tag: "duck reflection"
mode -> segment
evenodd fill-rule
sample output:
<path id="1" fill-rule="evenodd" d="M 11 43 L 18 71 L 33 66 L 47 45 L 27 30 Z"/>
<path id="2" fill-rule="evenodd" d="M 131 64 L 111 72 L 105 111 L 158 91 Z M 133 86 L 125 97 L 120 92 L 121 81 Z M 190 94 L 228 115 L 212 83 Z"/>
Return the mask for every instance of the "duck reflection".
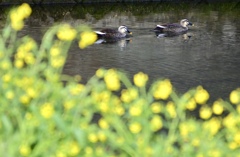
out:
<path id="1" fill-rule="evenodd" d="M 130 38 L 116 39 L 113 40 L 112 38 L 112 40 L 108 39 L 100 38 L 102 39 L 98 39 L 95 43 L 96 44 L 114 44 L 118 45 L 121 49 L 122 50 L 127 47 L 128 44 L 132 42 L 132 39 Z"/>

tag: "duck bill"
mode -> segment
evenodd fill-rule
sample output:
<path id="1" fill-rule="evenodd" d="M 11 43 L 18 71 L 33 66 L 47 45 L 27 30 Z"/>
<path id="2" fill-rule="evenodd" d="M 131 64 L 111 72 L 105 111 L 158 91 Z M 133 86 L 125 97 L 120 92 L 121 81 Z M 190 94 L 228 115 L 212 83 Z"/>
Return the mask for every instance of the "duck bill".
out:
<path id="1" fill-rule="evenodd" d="M 128 30 L 127 31 L 131 36 L 132 34 L 132 32 Z"/>

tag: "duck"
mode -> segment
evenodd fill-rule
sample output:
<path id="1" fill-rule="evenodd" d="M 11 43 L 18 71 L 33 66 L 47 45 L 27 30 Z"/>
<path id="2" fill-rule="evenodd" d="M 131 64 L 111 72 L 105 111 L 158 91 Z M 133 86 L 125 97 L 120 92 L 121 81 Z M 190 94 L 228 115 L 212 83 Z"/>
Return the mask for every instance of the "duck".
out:
<path id="1" fill-rule="evenodd" d="M 111 40 L 115 40 L 119 39 L 126 38 L 130 37 L 132 34 L 132 33 L 128 28 L 128 27 L 124 25 L 120 25 L 122 26 L 119 26 L 118 30 L 107 28 L 100 31 L 94 31 L 97 35 L 99 39 Z"/>
<path id="2" fill-rule="evenodd" d="M 183 19 L 179 22 L 181 23 L 172 23 L 168 24 L 158 25 L 156 27 L 153 31 L 155 32 L 157 36 L 174 36 L 187 33 L 188 29 L 188 26 L 193 26 L 193 24 L 186 19 Z"/>

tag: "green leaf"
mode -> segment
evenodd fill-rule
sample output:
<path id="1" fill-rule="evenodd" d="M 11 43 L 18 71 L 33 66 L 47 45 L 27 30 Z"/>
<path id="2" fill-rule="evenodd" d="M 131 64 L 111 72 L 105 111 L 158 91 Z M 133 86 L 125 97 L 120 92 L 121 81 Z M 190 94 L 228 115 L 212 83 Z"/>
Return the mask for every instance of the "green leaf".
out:
<path id="1" fill-rule="evenodd" d="M 6 115 L 3 115 L 2 118 L 3 127 L 6 129 L 7 133 L 11 133 L 13 131 L 13 127 L 10 120 L 9 119 Z"/>

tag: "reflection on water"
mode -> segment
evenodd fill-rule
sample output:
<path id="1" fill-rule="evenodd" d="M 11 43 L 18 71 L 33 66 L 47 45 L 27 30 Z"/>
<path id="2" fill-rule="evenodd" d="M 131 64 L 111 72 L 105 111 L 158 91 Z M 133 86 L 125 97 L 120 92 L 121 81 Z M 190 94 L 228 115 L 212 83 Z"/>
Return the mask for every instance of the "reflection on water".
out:
<path id="1" fill-rule="evenodd" d="M 115 44 L 119 46 L 121 51 L 123 51 L 125 49 L 129 42 L 133 41 L 132 40 L 131 38 L 121 38 L 123 39 L 109 40 L 103 39 L 99 39 L 94 43 L 97 44 Z"/>
<path id="2" fill-rule="evenodd" d="M 175 88 L 181 93 L 185 92 L 189 89 L 198 85 L 203 85 L 210 93 L 212 99 L 216 99 L 219 97 L 227 98 L 230 92 L 234 89 L 240 86 L 240 75 L 239 71 L 240 67 L 240 21 L 239 16 L 230 12 L 224 12 L 212 11 L 204 12 L 192 9 L 193 10 L 172 11 L 156 13 L 150 13 L 140 16 L 136 16 L 129 12 L 116 12 L 112 11 L 108 13 L 101 19 L 97 19 L 88 13 L 81 18 L 69 17 L 62 20 L 68 22 L 74 25 L 87 24 L 95 30 L 100 30 L 108 27 L 117 29 L 119 25 L 127 25 L 133 33 L 133 37 L 128 40 L 122 40 L 112 43 L 107 43 L 103 41 L 95 44 L 81 51 L 76 44 L 73 45 L 69 54 L 67 62 L 62 73 L 72 75 L 80 74 L 83 78 L 83 82 L 89 79 L 99 67 L 110 68 L 117 68 L 127 72 L 131 76 L 140 71 L 147 73 L 150 77 L 150 82 L 160 78 L 170 78 Z M 171 37 L 158 38 L 151 30 L 155 28 L 157 24 L 166 23 L 174 23 L 184 18 L 188 19 L 196 25 L 190 28 L 187 34 Z M 39 40 L 40 33 L 46 26 L 37 27 L 34 23 L 29 22 L 26 32 L 31 34 Z"/>

